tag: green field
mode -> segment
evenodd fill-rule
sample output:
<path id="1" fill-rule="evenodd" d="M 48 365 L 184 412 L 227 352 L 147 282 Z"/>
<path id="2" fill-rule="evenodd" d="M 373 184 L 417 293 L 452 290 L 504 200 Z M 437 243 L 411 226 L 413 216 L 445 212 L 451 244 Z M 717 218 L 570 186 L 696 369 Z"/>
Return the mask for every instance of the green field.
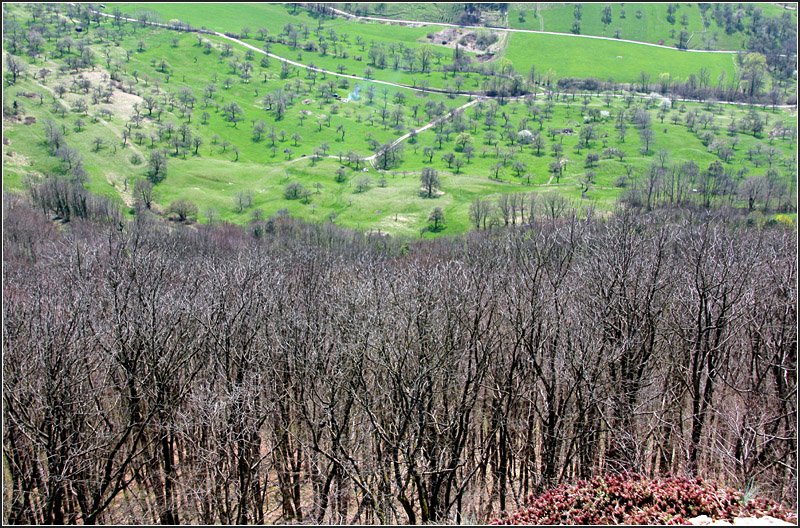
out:
<path id="1" fill-rule="evenodd" d="M 427 33 L 426 28 L 414 28 L 380 24 L 361 23 L 339 18 L 323 18 L 313 15 L 301 8 L 295 9 L 285 4 L 249 3 L 210 3 L 197 5 L 182 3 L 118 3 L 112 5 L 119 8 L 123 13 L 137 18 L 143 12 L 156 14 L 161 22 L 177 19 L 198 28 L 204 28 L 216 31 L 240 33 L 242 27 L 249 27 L 253 35 L 261 27 L 266 28 L 273 35 L 281 32 L 286 24 L 306 24 L 313 34 L 320 25 L 326 32 L 333 28 L 338 34 L 349 34 L 353 40 L 357 34 L 364 38 L 390 43 L 403 43 L 407 45 L 414 45 L 420 37 Z M 111 11 L 110 7 L 104 11 Z"/>
<path id="2" fill-rule="evenodd" d="M 82 153 L 90 191 L 114 198 L 129 211 L 135 200 L 132 190 L 136 181 L 145 177 L 148 157 L 155 149 L 168 152 L 167 178 L 155 187 L 155 209 L 162 212 L 173 200 L 188 199 L 198 205 L 202 222 L 212 210 L 217 218 L 246 224 L 257 209 L 267 216 L 284 209 L 302 218 L 361 229 L 416 236 L 426 227 L 430 209 L 441 206 L 447 219 L 444 235 L 469 230 L 469 206 L 476 197 L 494 199 L 506 193 L 555 193 L 576 203 L 609 211 L 632 184 L 642 181 L 661 150 L 667 152 L 670 166 L 693 160 L 702 172 L 729 150 L 722 167 L 738 185 L 748 177 L 769 175 L 791 190 L 796 180 L 796 113 L 759 108 L 757 114 L 769 121 L 758 135 L 742 128 L 749 111 L 746 107 L 720 104 L 676 103 L 659 115 L 660 97 L 650 103 L 639 99 L 563 97 L 549 100 L 542 97 L 500 105 L 488 99 L 464 111 L 462 115 L 404 142 L 399 161 L 382 172 L 372 165 L 350 166 L 347 153 L 370 156 L 373 149 L 427 123 L 440 112 L 464 105 L 466 98 L 416 92 L 318 74 L 314 79 L 298 68 L 291 68 L 283 79 L 279 60 L 261 64 L 258 54 L 248 58 L 240 45 L 225 57 L 221 39 L 129 24 L 113 29 L 110 19 L 101 19 L 105 34 L 93 27 L 86 42 L 95 57 L 94 67 L 78 71 L 59 67 L 78 52 L 75 48 L 62 57 L 55 51 L 56 41 L 46 41 L 38 58 L 22 57 L 27 72 L 4 92 L 4 190 L 23 190 L 27 179 L 68 172 L 66 165 L 50 153 L 45 141 L 44 123 L 50 120 L 63 129 L 68 145 Z M 646 154 L 631 118 L 636 107 L 646 107 L 656 134 Z M 419 176 L 426 166 L 438 170 L 441 179 L 436 198 L 423 197 Z M 283 117 L 265 107 L 264 96 L 281 90 L 293 94 Z M 94 87 L 107 84 L 107 74 L 119 82 L 109 102 L 91 100 Z M 295 181 L 310 191 L 305 199 L 286 199 L 284 188 Z M 521 129 L 541 134 L 542 145 L 520 144 Z M 182 127 L 201 142 L 196 146 L 173 141 Z M 238 123 L 225 118 L 225 107 L 234 101 L 242 108 Z M 252 203 L 240 211 L 236 204 L 236 194 L 252 192 Z M 579 146 L 581 129 L 592 126 L 595 134 L 588 145 Z M 627 135 L 622 137 L 615 126 L 619 114 L 626 111 Z M 245 79 L 236 70 L 244 61 L 253 63 L 252 77 Z M 565 159 L 564 173 L 556 177 L 550 164 Z M 150 96 L 162 110 L 151 114 L 144 104 Z M 686 123 L 693 112 L 702 118 L 691 131 Z M 24 21 L 25 11 L 16 5 L 10 13 Z M 326 157 L 315 162 L 311 155 L 323 146 Z M 584 163 L 589 153 L 601 156 L 591 167 Z M 508 51 L 523 50 L 515 34 Z M 45 79 L 32 75 L 45 66 L 51 72 Z M 85 91 L 76 82 L 83 76 L 92 81 Z M 345 100 L 360 85 L 360 100 Z M 624 159 L 604 153 L 610 148 L 619 149 Z M 259 121 L 265 126 L 259 139 L 253 129 Z M 791 132 L 770 136 L 776 125 Z M 551 129 L 571 128 L 573 133 L 553 134 Z M 681 53 L 628 44 L 649 51 Z M 343 181 L 336 181 L 336 171 L 344 167 Z M 360 179 L 369 176 L 369 184 L 359 190 Z M 212 83 L 216 89 L 211 96 L 203 95 Z M 75 107 L 82 100 L 87 103 L 85 111 Z M 186 95 L 193 97 L 191 104 L 180 101 Z M 374 87 L 373 101 L 365 95 Z M 732 119 L 741 125 L 729 130 Z"/>
<path id="3" fill-rule="evenodd" d="M 612 78 L 616 82 L 635 82 L 642 72 L 647 72 L 654 81 L 663 72 L 669 73 L 673 79 L 685 80 L 691 74 L 697 75 L 701 68 L 707 68 L 712 79 L 717 79 L 723 72 L 727 79 L 732 79 L 735 73 L 735 54 L 697 54 L 636 44 L 593 39 L 576 38 L 543 34 L 514 33 L 510 35 L 504 57 L 511 61 L 518 71 L 527 72 L 533 64 L 540 71 L 552 70 L 556 77 L 593 77 L 604 81 Z"/>

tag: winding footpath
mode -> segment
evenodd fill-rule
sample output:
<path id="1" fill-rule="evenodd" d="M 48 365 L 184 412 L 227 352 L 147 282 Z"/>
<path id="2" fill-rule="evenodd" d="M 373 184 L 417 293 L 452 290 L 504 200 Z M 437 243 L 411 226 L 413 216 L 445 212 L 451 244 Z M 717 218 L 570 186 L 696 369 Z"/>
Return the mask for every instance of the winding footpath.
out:
<path id="1" fill-rule="evenodd" d="M 482 100 L 481 98 L 476 98 L 450 111 L 446 114 L 417 129 L 403 135 L 390 143 L 388 148 L 393 148 L 413 135 L 418 134 L 440 123 L 449 119 L 458 112 L 466 109 Z M 380 151 L 370 156 L 363 159 L 367 161 L 373 162 L 381 152 Z"/>

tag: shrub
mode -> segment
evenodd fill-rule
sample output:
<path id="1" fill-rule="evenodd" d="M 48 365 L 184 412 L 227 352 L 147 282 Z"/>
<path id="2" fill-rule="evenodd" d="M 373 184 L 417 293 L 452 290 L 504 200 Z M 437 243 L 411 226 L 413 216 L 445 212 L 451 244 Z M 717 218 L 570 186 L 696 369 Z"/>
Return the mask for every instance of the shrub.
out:
<path id="1" fill-rule="evenodd" d="M 172 202 L 169 206 L 167 212 L 175 215 L 177 220 L 183 222 L 196 219 L 198 212 L 198 206 L 187 200 L 180 199 Z"/>
<path id="2" fill-rule="evenodd" d="M 355 183 L 355 188 L 356 186 L 355 192 L 359 193 L 367 191 L 370 187 L 372 183 L 371 179 L 367 174 L 358 178 Z"/>
<path id="3" fill-rule="evenodd" d="M 491 45 L 498 41 L 499 36 L 495 33 L 480 32 L 476 40 L 476 48 L 483 50 L 487 48 Z"/>
<path id="4" fill-rule="evenodd" d="M 291 200 L 300 198 L 304 194 L 305 190 L 304 186 L 297 182 L 292 182 L 287 185 L 284 190 L 284 194 L 285 198 Z"/>
<path id="5" fill-rule="evenodd" d="M 147 178 L 154 184 L 159 183 L 165 179 L 167 172 L 167 156 L 161 151 L 151 151 L 148 163 L 148 168 L 146 174 Z"/>
<path id="6" fill-rule="evenodd" d="M 537 496 L 528 497 L 527 506 L 509 515 L 493 520 L 491 524 L 590 525 L 638 524 L 644 525 L 663 524 L 688 524 L 688 519 L 702 515 L 721 520 L 731 520 L 735 517 L 744 517 L 769 515 L 781 519 L 796 523 L 796 514 L 777 503 L 763 498 L 757 498 L 744 503 L 742 493 L 699 478 L 674 477 L 662 479 L 647 479 L 637 475 L 611 475 L 571 484 L 564 484 Z"/>

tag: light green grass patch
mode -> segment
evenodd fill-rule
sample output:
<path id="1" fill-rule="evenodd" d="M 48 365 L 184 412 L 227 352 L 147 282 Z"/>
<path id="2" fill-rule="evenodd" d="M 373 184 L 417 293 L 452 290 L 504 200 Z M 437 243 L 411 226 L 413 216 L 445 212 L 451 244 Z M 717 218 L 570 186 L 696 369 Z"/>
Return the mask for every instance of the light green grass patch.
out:
<path id="1" fill-rule="evenodd" d="M 668 72 L 674 80 L 686 80 L 691 74 L 698 75 L 702 68 L 707 68 L 711 79 L 717 79 L 723 72 L 729 81 L 735 74 L 735 56 L 731 54 L 708 54 L 692 53 L 637 44 L 556 35 L 513 33 L 510 37 L 503 57 L 510 60 L 518 71 L 527 72 L 534 65 L 539 72 L 553 71 L 556 77 L 592 77 L 603 81 L 611 79 L 617 82 L 636 83 L 643 71 L 650 76 L 651 81 L 655 81 L 661 73 Z"/>

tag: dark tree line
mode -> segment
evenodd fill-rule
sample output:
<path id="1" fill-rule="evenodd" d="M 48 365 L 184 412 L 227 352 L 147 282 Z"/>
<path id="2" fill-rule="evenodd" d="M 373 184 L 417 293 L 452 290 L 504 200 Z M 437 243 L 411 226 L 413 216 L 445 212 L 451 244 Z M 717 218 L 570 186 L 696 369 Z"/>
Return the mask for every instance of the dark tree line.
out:
<path id="1" fill-rule="evenodd" d="M 608 220 L 581 220 L 564 207 L 521 228 L 413 244 L 344 232 L 331 225 L 307 226 L 283 216 L 264 221 L 258 239 L 233 226 L 178 228 L 142 216 L 125 226 L 76 220 L 61 230 L 19 199 L 7 197 L 4 209 L 3 450 L 10 478 L 6 521 L 13 523 L 262 523 L 283 520 L 344 523 L 402 523 L 485 520 L 547 486 L 608 471 L 633 470 L 648 474 L 697 474 L 741 487 L 754 481 L 762 492 L 791 502 L 796 500 L 796 238 L 789 228 L 751 228 L 733 218 L 670 210 L 636 216 L 622 212 Z"/>
<path id="2" fill-rule="evenodd" d="M 593 78 L 578 78 L 566 77 L 558 79 L 553 87 L 565 93 L 587 92 L 598 94 L 616 92 L 622 89 L 647 93 L 656 89 L 663 95 L 702 102 L 708 101 L 746 102 L 752 104 L 770 105 L 787 104 L 792 105 L 796 104 L 796 95 L 790 90 L 779 88 L 786 83 L 778 81 L 768 89 L 764 79 L 765 72 L 757 73 L 760 77 L 758 88 L 751 90 L 754 85 L 737 77 L 726 81 L 718 78 L 715 82 L 711 81 L 708 71 L 704 68 L 695 74 L 691 74 L 684 80 L 670 80 L 668 84 L 658 84 L 649 82 L 649 76 L 643 71 L 639 82 L 627 84 L 610 81 L 603 81 Z M 552 86 L 536 75 L 536 83 L 548 87 Z"/>

